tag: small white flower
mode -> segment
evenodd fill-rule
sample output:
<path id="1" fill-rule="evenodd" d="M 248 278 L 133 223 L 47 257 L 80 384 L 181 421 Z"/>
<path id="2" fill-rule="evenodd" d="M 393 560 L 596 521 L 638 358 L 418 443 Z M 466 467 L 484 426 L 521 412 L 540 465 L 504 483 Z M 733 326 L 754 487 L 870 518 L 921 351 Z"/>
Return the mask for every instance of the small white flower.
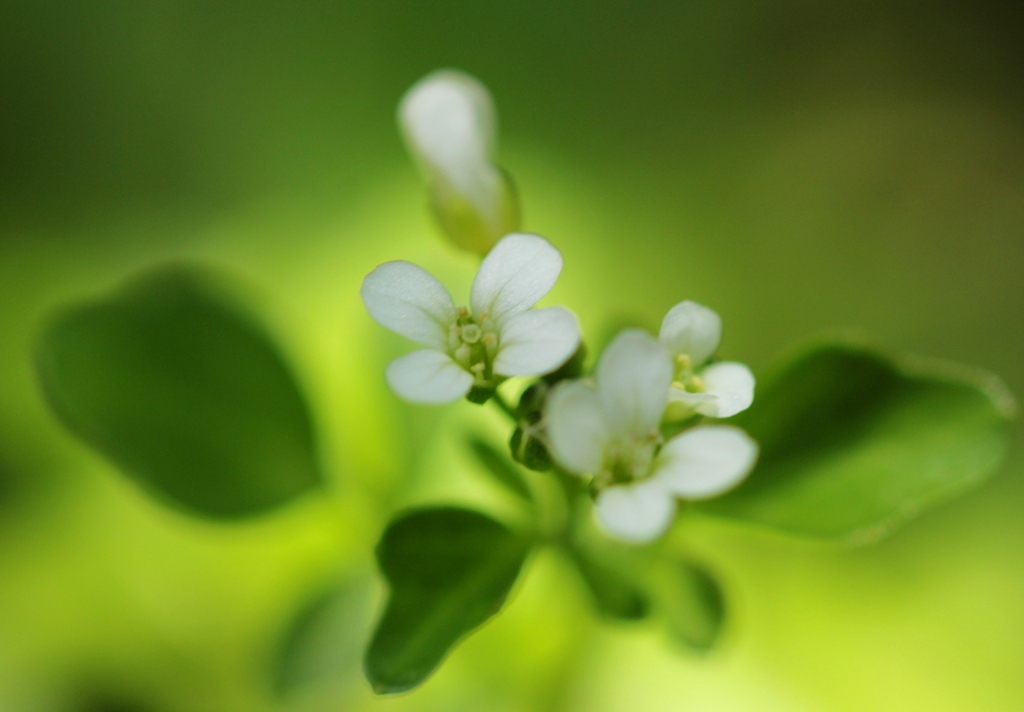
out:
<path id="1" fill-rule="evenodd" d="M 664 395 L 673 377 L 673 364 L 666 347 L 641 330 L 626 330 L 606 348 L 595 369 L 595 386 L 581 380 L 562 382 L 553 389 L 547 402 L 545 420 L 552 455 L 564 469 L 579 475 L 593 475 L 599 493 L 596 504 L 597 521 L 612 535 L 638 544 L 661 536 L 673 519 L 676 498 L 701 499 L 715 496 L 737 485 L 752 469 L 758 450 L 756 443 L 741 429 L 729 426 L 704 426 L 691 429 L 663 443 L 659 428 L 667 403 Z"/>
<path id="2" fill-rule="evenodd" d="M 363 281 L 360 294 L 371 317 L 384 327 L 428 347 L 393 360 L 386 370 L 386 379 L 394 392 L 407 401 L 429 404 L 444 404 L 465 396 L 474 386 L 490 388 L 508 376 L 537 376 L 556 370 L 576 351 L 581 339 L 576 317 L 564 307 L 530 309 L 553 288 L 562 267 L 562 256 L 548 241 L 536 235 L 518 233 L 505 236 L 484 259 L 472 285 L 469 307 L 456 307 L 445 287 L 421 267 L 406 261 L 392 261 L 378 266 Z"/>
<path id="3" fill-rule="evenodd" d="M 721 335 L 721 321 L 715 311 L 691 301 L 684 301 L 674 306 L 666 315 L 661 326 L 659 338 L 668 350 L 674 365 L 674 376 L 668 392 L 674 415 L 684 417 L 695 412 L 711 417 L 724 418 L 737 414 L 750 406 L 753 400 L 755 380 L 748 367 L 738 362 L 722 362 L 704 366 L 718 348 Z"/>
<path id="4" fill-rule="evenodd" d="M 399 124 L 408 147 L 431 184 L 432 204 L 445 231 L 460 248 L 485 255 L 500 237 L 518 230 L 518 200 L 510 180 L 493 161 L 497 130 L 496 113 L 491 97 L 485 86 L 471 76 L 455 70 L 439 70 L 428 75 L 407 91 L 399 105 Z"/>

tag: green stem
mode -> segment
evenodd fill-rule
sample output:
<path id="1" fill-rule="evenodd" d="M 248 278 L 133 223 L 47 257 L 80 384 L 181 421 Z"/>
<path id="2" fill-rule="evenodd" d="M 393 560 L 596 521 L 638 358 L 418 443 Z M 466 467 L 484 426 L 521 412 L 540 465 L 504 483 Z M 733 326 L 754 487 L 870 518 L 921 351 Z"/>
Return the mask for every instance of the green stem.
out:
<path id="1" fill-rule="evenodd" d="M 516 409 L 507 402 L 500 392 L 495 391 L 491 399 L 514 423 L 518 424 L 519 421 Z"/>
<path id="2" fill-rule="evenodd" d="M 557 543 L 566 546 L 571 546 L 572 532 L 576 526 L 581 513 L 582 496 L 586 486 L 580 478 L 558 467 L 551 469 L 551 474 L 557 481 L 560 486 L 559 490 L 565 509 L 565 519 L 561 524 L 560 530 L 552 535 L 552 543 Z"/>

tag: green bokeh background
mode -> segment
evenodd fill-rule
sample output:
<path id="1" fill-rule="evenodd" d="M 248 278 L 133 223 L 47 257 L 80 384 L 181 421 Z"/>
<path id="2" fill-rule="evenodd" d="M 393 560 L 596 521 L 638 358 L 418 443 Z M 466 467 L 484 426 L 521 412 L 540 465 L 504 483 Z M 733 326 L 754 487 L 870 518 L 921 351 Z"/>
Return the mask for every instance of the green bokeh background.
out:
<path id="1" fill-rule="evenodd" d="M 1010 2 L 590 2 L 255 2 L 10 0 L 0 13 L 0 709 L 37 712 L 133 712 L 314 710 L 861 711 L 1017 711 L 1024 696 L 1024 494 L 1018 445 L 1001 474 L 975 492 L 928 512 L 877 546 L 847 551 L 706 521 L 684 525 L 680 540 L 723 577 L 733 612 L 722 648 L 708 657 L 678 653 L 653 625 L 599 624 L 564 561 L 540 555 L 505 613 L 463 645 L 423 689 L 396 699 L 374 699 L 357 668 L 368 614 L 354 616 L 331 683 L 275 703 L 270 676 L 277 646 L 297 612 L 334 580 L 373 581 L 370 549 L 394 507 L 428 499 L 512 506 L 476 475 L 459 438 L 471 422 L 500 434 L 499 420 L 466 403 L 438 411 L 402 406 L 383 385 L 383 365 L 407 347 L 368 320 L 357 297 L 360 278 L 382 260 L 418 261 L 465 295 L 475 264 L 439 239 L 425 212 L 426 194 L 398 140 L 393 110 L 404 88 L 435 67 L 456 66 L 479 76 L 496 96 L 502 121 L 501 158 L 522 190 L 527 228 L 551 239 L 565 254 L 566 270 L 548 302 L 572 306 L 592 339 L 623 318 L 656 323 L 669 306 L 687 297 L 714 307 L 726 322 L 722 354 L 764 370 L 790 343 L 829 327 L 859 327 L 898 349 L 974 363 L 1001 374 L 1017 394 L 1024 393 L 1024 49 L 1024 11 Z M 232 525 L 196 521 L 156 504 L 61 428 L 42 401 L 30 364 L 34 338 L 53 307 L 109 289 L 145 266 L 184 256 L 235 273 L 283 348 L 311 401 L 331 486 L 264 519 Z"/>

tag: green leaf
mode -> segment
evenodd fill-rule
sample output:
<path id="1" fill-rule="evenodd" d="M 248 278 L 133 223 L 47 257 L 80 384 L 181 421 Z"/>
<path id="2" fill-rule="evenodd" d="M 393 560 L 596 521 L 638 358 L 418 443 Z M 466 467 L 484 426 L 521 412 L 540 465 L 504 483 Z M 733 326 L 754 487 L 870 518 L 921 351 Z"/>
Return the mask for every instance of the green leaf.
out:
<path id="1" fill-rule="evenodd" d="M 645 592 L 631 580 L 627 574 L 585 552 L 573 550 L 571 557 L 592 595 L 598 610 L 604 617 L 626 620 L 638 620 L 647 616 L 649 609 L 649 601 Z"/>
<path id="2" fill-rule="evenodd" d="M 820 345 L 803 352 L 760 390 L 751 409 L 730 421 L 746 429 L 760 444 L 761 454 L 754 471 L 746 482 L 728 495 L 697 505 L 704 511 L 805 535 L 835 538 L 857 544 L 876 539 L 900 521 L 927 506 L 967 489 L 992 473 L 1005 456 L 1007 423 L 1014 410 L 1013 401 L 996 376 L 965 367 L 883 355 L 863 345 L 843 342 Z"/>
<path id="3" fill-rule="evenodd" d="M 645 547 L 622 543 L 611 539 L 597 529 L 594 523 L 590 507 L 574 509 L 575 522 L 571 525 L 570 535 L 561 542 L 589 589 L 599 613 L 606 618 L 625 620 L 638 620 L 647 616 L 650 608 L 650 602 L 647 590 L 647 580 L 656 551 L 655 547 Z"/>
<path id="4" fill-rule="evenodd" d="M 377 694 L 397 693 L 411 689 L 424 681 L 459 640 L 499 611 L 519 573 L 532 543 L 483 514 L 459 508 L 433 508 L 411 511 L 389 524 L 375 551 L 379 565 L 390 586 L 390 597 L 365 656 L 365 673 Z"/>
<path id="5" fill-rule="evenodd" d="M 506 456 L 499 452 L 483 439 L 472 435 L 468 440 L 469 445 L 479 461 L 483 464 L 487 471 L 510 490 L 528 502 L 533 502 L 533 497 L 528 485 L 522 474 Z"/>
<path id="6" fill-rule="evenodd" d="M 319 692 L 321 697 L 337 699 L 348 692 L 358 675 L 362 646 L 367 636 L 372 612 L 373 590 L 369 580 L 355 579 L 328 590 L 313 600 L 297 615 L 280 647 L 273 679 L 278 696 L 289 698 Z"/>
<path id="7" fill-rule="evenodd" d="M 721 586 L 706 568 L 691 561 L 677 558 L 666 558 L 659 562 L 655 575 L 658 604 L 665 618 L 668 631 L 674 640 L 691 650 L 707 651 L 712 648 L 720 636 L 726 617 L 725 600 Z"/>
<path id="8" fill-rule="evenodd" d="M 172 266 L 153 271 L 106 298 L 69 307 L 47 327 L 38 345 L 37 368 L 45 396 L 58 417 L 71 431 L 149 489 L 195 513 L 216 517 L 251 515 L 282 504 L 320 482 L 310 416 L 295 381 L 268 334 L 222 296 L 210 275 L 193 267 Z"/>

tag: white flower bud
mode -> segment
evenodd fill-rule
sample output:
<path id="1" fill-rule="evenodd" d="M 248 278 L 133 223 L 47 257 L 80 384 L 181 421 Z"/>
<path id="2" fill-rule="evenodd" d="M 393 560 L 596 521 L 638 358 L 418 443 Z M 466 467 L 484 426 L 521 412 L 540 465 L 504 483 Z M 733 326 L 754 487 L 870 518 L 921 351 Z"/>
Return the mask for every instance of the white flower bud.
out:
<path id="1" fill-rule="evenodd" d="M 480 82 L 466 74 L 455 70 L 439 70 L 428 75 L 407 91 L 399 105 L 399 123 L 406 144 L 429 181 L 432 206 L 445 233 L 459 248 L 485 255 L 501 236 L 517 231 L 519 222 L 518 200 L 510 179 L 493 161 L 496 133 L 496 113 L 489 92 Z"/>

